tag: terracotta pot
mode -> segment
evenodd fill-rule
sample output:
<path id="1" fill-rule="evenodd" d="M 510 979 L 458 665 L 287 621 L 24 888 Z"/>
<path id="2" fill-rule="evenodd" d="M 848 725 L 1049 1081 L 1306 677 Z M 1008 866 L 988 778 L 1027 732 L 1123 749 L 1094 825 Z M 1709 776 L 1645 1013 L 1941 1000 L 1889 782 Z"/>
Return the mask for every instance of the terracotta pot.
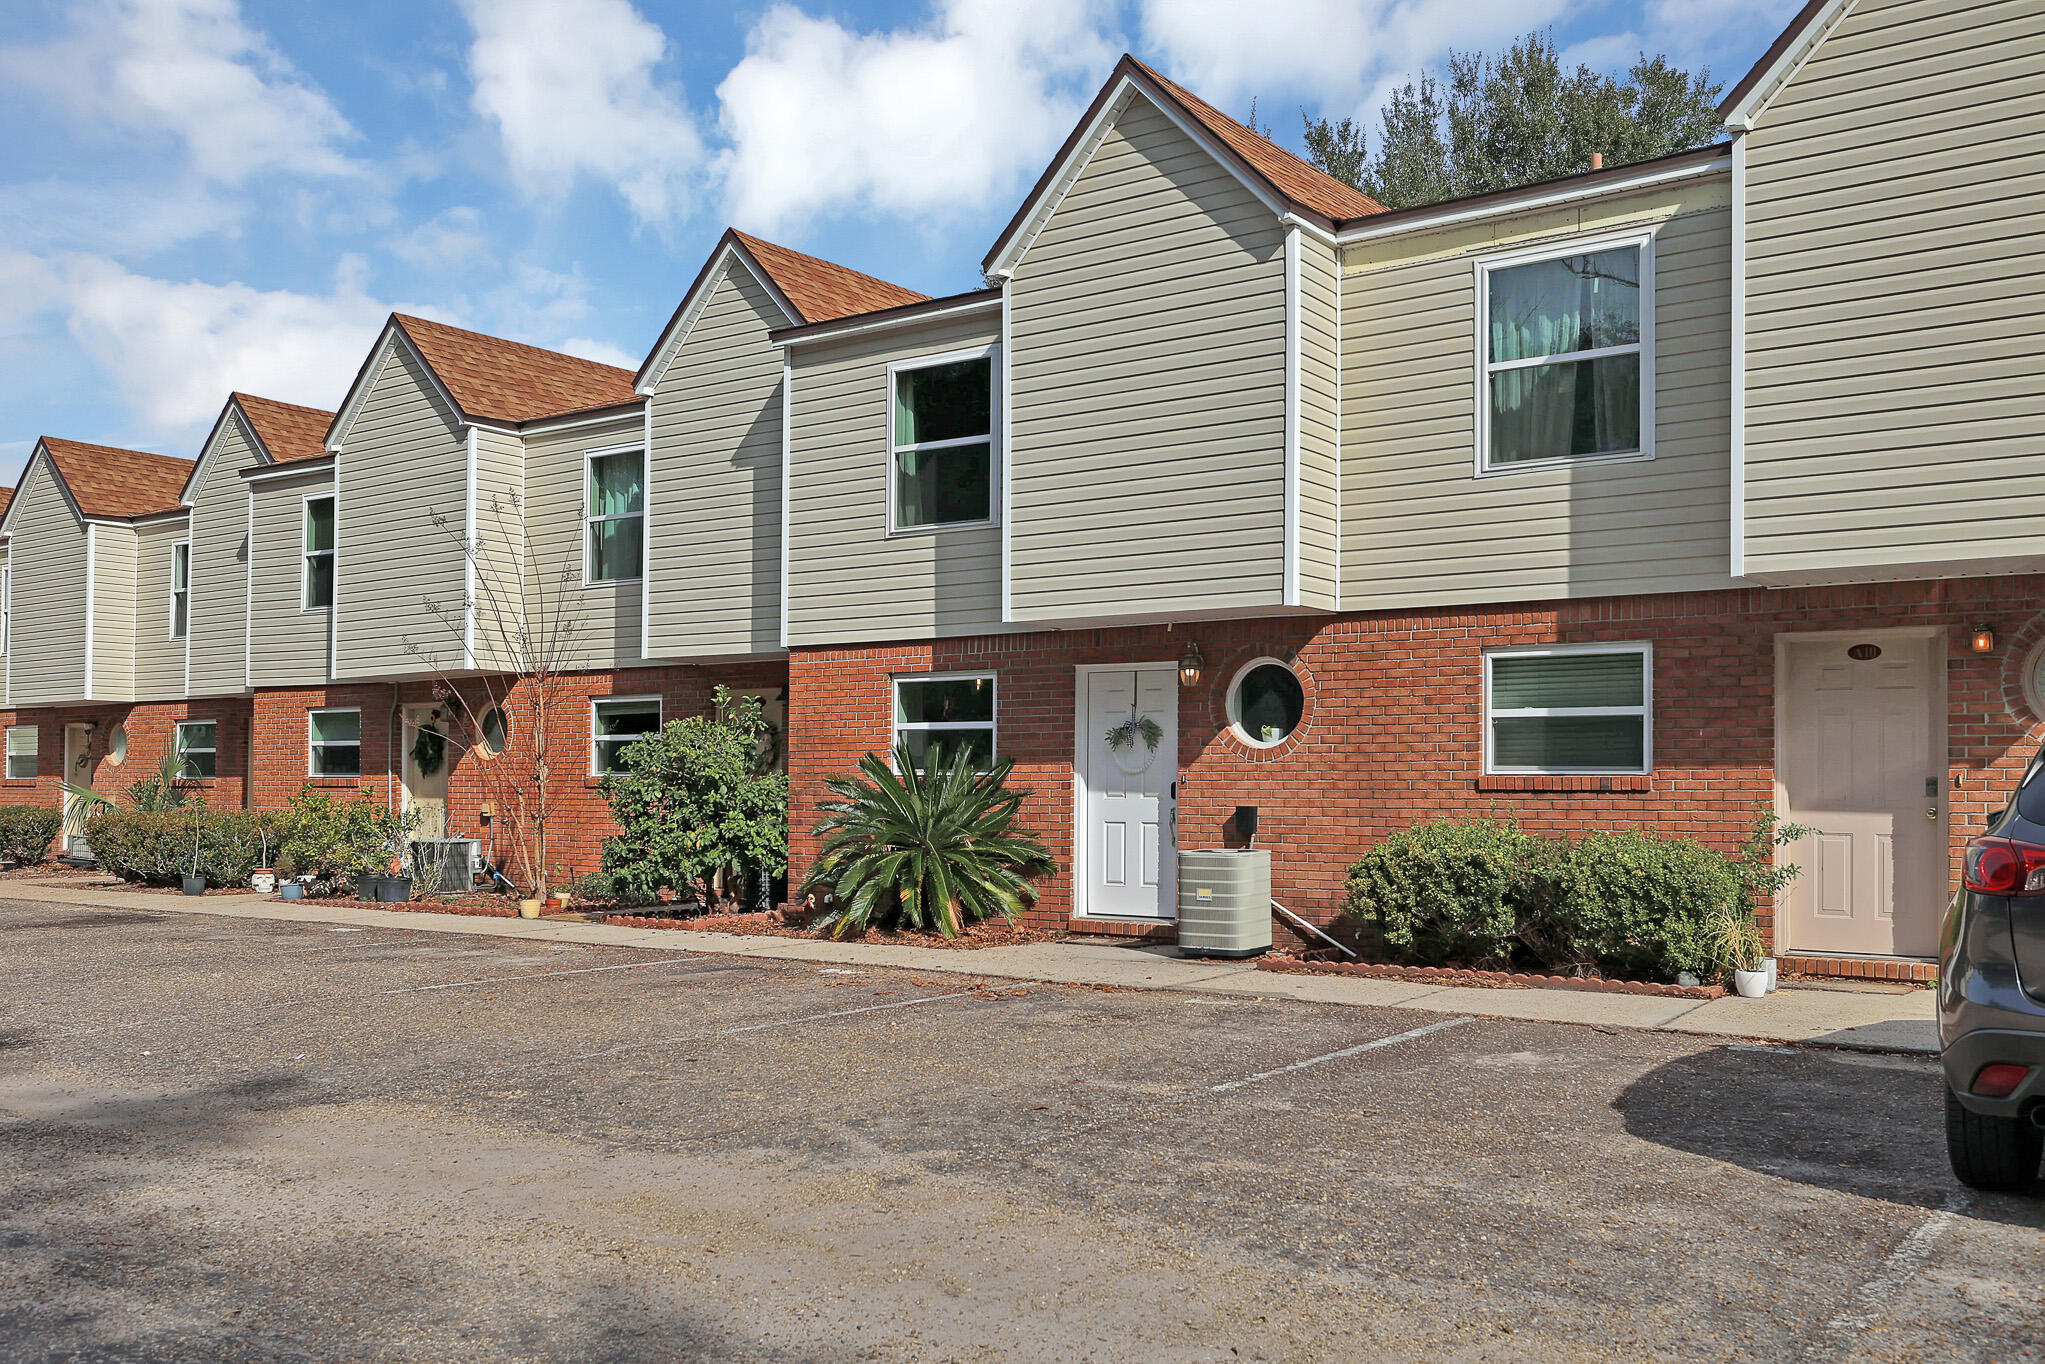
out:
<path id="1" fill-rule="evenodd" d="M 570 906 L 572 902 L 572 895 L 563 893 L 553 897 L 553 901 L 556 907 L 561 910 L 567 910 Z"/>
<path id="2" fill-rule="evenodd" d="M 537 899 L 524 899 L 519 902 L 519 913 L 522 918 L 533 919 L 539 918 L 545 901 Z"/>

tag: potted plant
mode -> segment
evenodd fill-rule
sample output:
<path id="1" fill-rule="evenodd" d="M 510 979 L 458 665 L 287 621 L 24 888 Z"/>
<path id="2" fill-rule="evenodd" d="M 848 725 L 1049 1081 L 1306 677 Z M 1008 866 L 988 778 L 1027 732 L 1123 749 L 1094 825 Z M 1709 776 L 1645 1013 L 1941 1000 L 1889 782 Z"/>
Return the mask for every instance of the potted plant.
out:
<path id="1" fill-rule="evenodd" d="M 1712 945 L 1723 969 L 1729 971 L 1736 993 L 1743 998 L 1759 998 L 1767 994 L 1766 946 L 1752 917 L 1743 913 L 1722 912 L 1712 919 L 1710 929 Z"/>
<path id="2" fill-rule="evenodd" d="M 254 820 L 255 831 L 260 842 L 259 864 L 251 871 L 250 884 L 252 889 L 260 894 L 267 894 L 276 888 L 278 879 L 275 868 L 271 865 L 270 848 L 270 830 L 260 814 Z"/>
<path id="3" fill-rule="evenodd" d="M 405 903 L 410 901 L 413 883 L 411 876 L 404 873 L 399 856 L 393 853 L 386 872 L 377 878 L 375 899 L 380 903 Z"/>

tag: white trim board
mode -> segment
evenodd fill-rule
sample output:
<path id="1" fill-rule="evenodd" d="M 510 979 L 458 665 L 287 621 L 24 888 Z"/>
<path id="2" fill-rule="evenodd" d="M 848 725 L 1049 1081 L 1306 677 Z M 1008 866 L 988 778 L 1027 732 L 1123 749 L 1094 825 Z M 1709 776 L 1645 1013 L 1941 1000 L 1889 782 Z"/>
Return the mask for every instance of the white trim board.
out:
<path id="1" fill-rule="evenodd" d="M 1750 130 L 1782 90 L 1851 11 L 1855 0 L 1829 0 L 1775 60 L 1757 83 L 1725 116 L 1725 126 L 1736 133 Z"/>
<path id="2" fill-rule="evenodd" d="M 1301 379 L 1302 346 L 1301 253 L 1303 249 L 1299 228 L 1289 226 L 1284 233 L 1284 340 L 1283 363 L 1284 408 L 1283 423 L 1282 605 L 1301 605 L 1301 442 L 1302 408 Z"/>
<path id="3" fill-rule="evenodd" d="M 647 377 L 635 385 L 635 392 L 649 396 L 655 391 L 719 285 L 728 275 L 731 261 L 735 259 L 744 266 L 783 313 L 790 325 L 801 325 L 805 319 L 764 270 L 737 241 L 726 241 L 716 251 L 700 282 L 684 299 L 680 310 L 654 346 L 651 361 L 645 368 Z"/>
<path id="4" fill-rule="evenodd" d="M 477 564 L 480 553 L 478 535 L 479 429 L 472 424 L 466 427 L 465 454 L 464 597 L 462 637 L 462 667 L 473 670 L 476 666 Z"/>
<path id="5" fill-rule="evenodd" d="M 1366 241 L 1538 209 L 1581 200 L 1623 193 L 1664 183 L 1725 172 L 1730 168 L 1725 158 L 1716 158 L 1696 164 L 1648 171 L 1635 176 L 1598 182 L 1590 185 L 1568 185 L 1545 191 L 1530 189 L 1524 196 L 1460 209 L 1445 205 L 1441 212 L 1374 226 L 1369 219 L 1338 234 L 1337 240 L 1343 247 Z"/>
<path id="6" fill-rule="evenodd" d="M 805 330 L 803 335 L 783 337 L 770 343 L 785 350 L 794 346 L 835 341 L 874 331 L 911 327 L 994 310 L 1001 306 L 1001 298 L 975 300 L 926 311 L 913 311 L 897 316 L 861 321 L 855 316 L 841 324 L 819 324 L 820 330 L 813 331 Z M 906 305 L 914 309 L 922 305 Z"/>

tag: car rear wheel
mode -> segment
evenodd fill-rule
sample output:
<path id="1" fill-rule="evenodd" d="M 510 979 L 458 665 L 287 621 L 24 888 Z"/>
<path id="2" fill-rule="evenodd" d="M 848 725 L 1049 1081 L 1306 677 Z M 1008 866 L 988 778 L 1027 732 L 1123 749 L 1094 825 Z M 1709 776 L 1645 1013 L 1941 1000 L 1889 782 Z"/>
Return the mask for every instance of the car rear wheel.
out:
<path id="1" fill-rule="evenodd" d="M 1949 1158 L 1955 1176 L 1965 1185 L 1983 1191 L 2013 1191 L 2025 1188 L 2036 1178 L 2045 1148 L 2045 1133 L 2026 1118 L 1983 1115 L 1968 1110 L 1948 1087 L 1946 1094 L 1946 1129 Z"/>

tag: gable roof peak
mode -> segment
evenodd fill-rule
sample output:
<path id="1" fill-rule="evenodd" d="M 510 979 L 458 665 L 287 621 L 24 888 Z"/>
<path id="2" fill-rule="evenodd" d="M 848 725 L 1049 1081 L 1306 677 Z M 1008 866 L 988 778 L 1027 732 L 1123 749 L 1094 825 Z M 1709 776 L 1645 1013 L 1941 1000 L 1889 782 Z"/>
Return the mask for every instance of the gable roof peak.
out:
<path id="1" fill-rule="evenodd" d="M 237 391 L 230 398 L 241 411 L 270 459 L 281 464 L 325 456 L 324 437 L 335 416 L 334 412 L 284 402 Z"/>
<path id="2" fill-rule="evenodd" d="M 631 372 L 618 367 L 394 311 L 389 324 L 401 331 L 457 404 L 463 419 L 512 424 L 635 402 Z"/>
<path id="3" fill-rule="evenodd" d="M 58 479 L 83 516 L 127 520 L 180 509 L 184 485 L 196 462 L 184 458 L 45 436 L 37 441 Z M 23 481 L 34 461 L 24 468 Z"/>

